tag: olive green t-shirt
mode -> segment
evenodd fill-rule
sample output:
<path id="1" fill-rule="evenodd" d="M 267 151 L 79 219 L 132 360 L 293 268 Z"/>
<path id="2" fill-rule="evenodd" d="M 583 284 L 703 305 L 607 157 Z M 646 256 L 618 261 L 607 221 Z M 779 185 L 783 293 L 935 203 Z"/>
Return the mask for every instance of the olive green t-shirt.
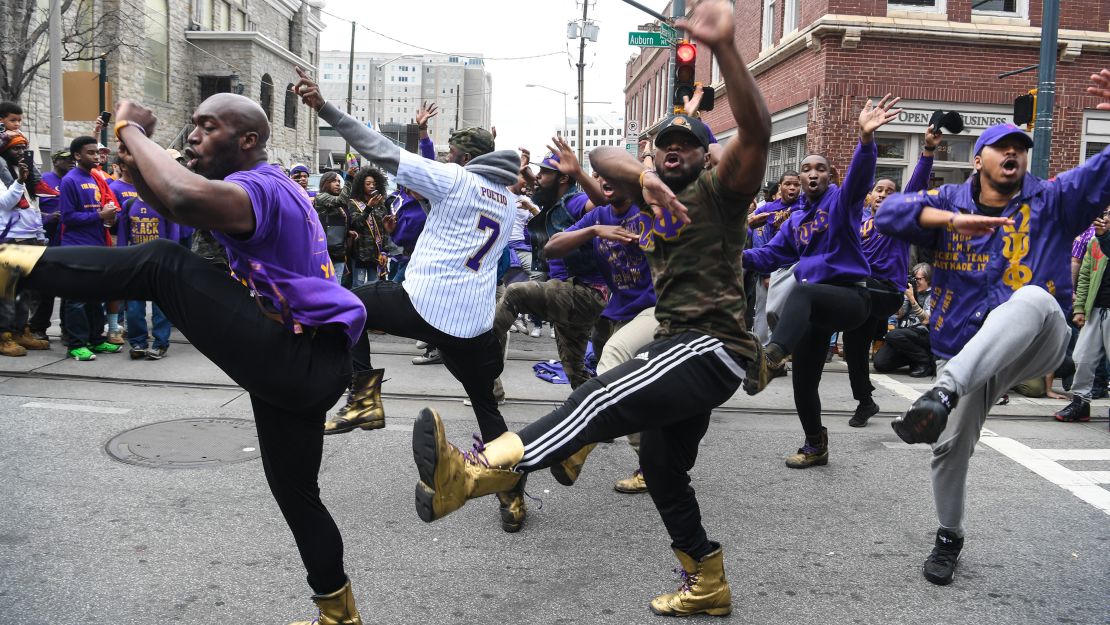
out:
<path id="1" fill-rule="evenodd" d="M 677 224 L 668 217 L 663 220 L 652 217 L 652 231 L 641 234 L 640 245 L 647 254 L 652 269 L 657 301 L 655 316 L 660 325 L 656 333 L 657 338 L 687 331 L 697 331 L 721 340 L 726 349 L 743 358 L 751 359 L 756 354 L 754 340 L 745 327 L 746 300 L 743 285 L 742 254 L 747 236 L 747 210 L 753 195 L 735 193 L 722 187 L 714 170 L 708 170 L 676 196 L 687 208 L 691 223 L 685 225 Z"/>

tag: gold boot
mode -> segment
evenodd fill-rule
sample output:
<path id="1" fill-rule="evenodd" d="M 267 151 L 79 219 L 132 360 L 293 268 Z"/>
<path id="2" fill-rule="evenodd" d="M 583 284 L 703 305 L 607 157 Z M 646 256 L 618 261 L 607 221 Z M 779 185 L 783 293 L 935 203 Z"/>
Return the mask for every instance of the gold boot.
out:
<path id="1" fill-rule="evenodd" d="M 650 608 L 654 614 L 666 616 L 688 616 L 698 614 L 705 614 L 713 616 L 728 616 L 731 612 L 731 593 L 723 568 L 723 553 L 719 544 L 713 543 L 715 550 L 699 561 L 676 549 L 674 551 L 683 568 L 679 571 L 684 581 L 677 591 L 659 596 L 651 601 Z"/>
<path id="2" fill-rule="evenodd" d="M 17 343 L 11 332 L 0 333 L 0 355 L 15 357 L 25 356 L 27 353 L 27 349 Z"/>
<path id="3" fill-rule="evenodd" d="M 499 501 L 499 511 L 503 532 L 514 533 L 521 530 L 526 516 L 527 511 L 524 499 L 524 492 L 528 475 L 524 475 L 513 489 L 495 494 Z"/>
<path id="4" fill-rule="evenodd" d="M 550 467 L 550 471 L 557 482 L 565 486 L 572 486 L 576 481 L 580 474 L 583 465 L 590 452 L 596 447 L 596 443 L 591 443 L 586 445 L 566 459 Z"/>
<path id="5" fill-rule="evenodd" d="M 642 469 L 638 468 L 634 472 L 629 478 L 622 479 L 615 482 L 613 487 L 615 491 L 627 494 L 640 494 L 648 491 L 646 481 L 643 475 Z"/>
<path id="6" fill-rule="evenodd" d="M 384 369 L 375 369 L 370 371 L 354 373 L 347 403 L 340 409 L 335 418 L 326 422 L 324 428 L 324 435 L 344 433 L 359 428 L 366 430 L 385 428 L 385 417 L 381 399 L 381 387 Z"/>
<path id="7" fill-rule="evenodd" d="M 15 342 L 27 350 L 48 350 L 50 347 L 48 341 L 36 338 L 29 329 L 25 328 L 22 334 L 12 336 Z"/>
<path id="8" fill-rule="evenodd" d="M 25 245 L 1 244 L 0 249 L 0 298 L 12 302 L 16 296 L 16 287 L 18 279 L 29 274 L 47 249 L 46 247 Z"/>
<path id="9" fill-rule="evenodd" d="M 311 621 L 298 621 L 290 625 L 362 625 L 363 622 L 356 607 L 351 586 L 350 579 L 338 591 L 325 595 L 314 595 L 312 599 L 319 609 L 319 616 Z"/>
<path id="10" fill-rule="evenodd" d="M 508 431 L 493 441 L 484 444 L 479 438 L 472 451 L 463 452 L 447 442 L 442 421 L 435 411 L 424 408 L 416 420 L 413 432 L 413 452 L 421 480 L 416 486 L 416 510 L 421 519 L 430 522 L 443 517 L 464 505 L 467 500 L 513 489 L 524 475 L 511 469 L 523 458 L 524 447 L 518 435 Z"/>

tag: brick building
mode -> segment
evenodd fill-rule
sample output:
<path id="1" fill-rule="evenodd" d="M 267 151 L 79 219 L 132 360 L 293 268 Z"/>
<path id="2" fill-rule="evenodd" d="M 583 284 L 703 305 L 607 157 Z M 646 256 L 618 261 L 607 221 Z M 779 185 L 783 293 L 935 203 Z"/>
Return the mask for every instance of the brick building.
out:
<path id="1" fill-rule="evenodd" d="M 122 11 L 133 17 L 126 24 L 127 31 L 112 34 L 135 43 L 107 55 L 108 78 L 115 99 L 134 99 L 153 109 L 159 120 L 154 139 L 162 145 L 180 148 L 192 126 L 190 118 L 198 103 L 217 92 L 239 93 L 260 102 L 271 120 L 270 161 L 288 165 L 297 162 L 314 163 L 318 131 L 315 115 L 287 90 L 295 79 L 294 64 L 315 71 L 319 50 L 319 37 L 324 25 L 319 16 L 319 2 L 314 6 L 302 0 L 83 0 L 92 3 L 94 12 Z M 45 65 L 24 93 L 25 129 L 30 135 L 32 146 L 40 150 L 41 162 L 49 162 L 49 75 Z M 93 120 L 66 120 L 65 141 L 93 131 Z M 89 62 L 67 62 L 63 71 L 96 71 L 96 64 Z"/>
<path id="2" fill-rule="evenodd" d="M 855 146 L 857 116 L 868 96 L 876 99 L 889 92 L 902 97 L 902 116 L 877 134 L 880 152 L 879 175 L 906 180 L 919 154 L 923 130 L 933 110 L 959 111 L 968 126 L 962 135 L 949 137 L 937 155 L 933 184 L 961 182 L 970 174 L 973 143 L 984 127 L 1012 120 L 1014 98 L 1036 86 L 1036 71 L 998 80 L 999 73 L 1038 64 L 1042 0 L 735 0 L 737 43 L 767 102 L 773 120 L 768 179 L 795 168 L 806 153 L 823 153 L 843 171 Z M 1093 110 L 1097 101 L 1085 93 L 1090 74 L 1110 65 L 1110 4 L 1104 0 L 1070 0 L 1061 3 L 1055 118 L 1050 167 L 1052 173 L 1069 169 L 1110 143 L 1110 112 Z M 659 99 L 650 75 L 664 55 L 647 52 L 630 62 L 628 98 L 628 115 L 650 129 L 663 107 L 642 105 Z M 723 141 L 736 130 L 715 64 L 704 49 L 698 56 L 698 80 L 718 87 L 718 107 L 702 117 Z"/>

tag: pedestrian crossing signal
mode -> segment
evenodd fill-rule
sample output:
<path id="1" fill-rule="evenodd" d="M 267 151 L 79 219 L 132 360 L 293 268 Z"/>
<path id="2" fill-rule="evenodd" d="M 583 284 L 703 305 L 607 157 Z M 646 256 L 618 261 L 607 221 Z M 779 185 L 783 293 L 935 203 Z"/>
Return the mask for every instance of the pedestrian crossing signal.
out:
<path id="1" fill-rule="evenodd" d="M 1030 89 L 1027 94 L 1017 97 L 1014 101 L 1014 107 L 1013 120 L 1014 124 L 1019 126 L 1024 125 L 1027 131 L 1032 131 L 1036 115 L 1036 101 L 1037 89 Z"/>

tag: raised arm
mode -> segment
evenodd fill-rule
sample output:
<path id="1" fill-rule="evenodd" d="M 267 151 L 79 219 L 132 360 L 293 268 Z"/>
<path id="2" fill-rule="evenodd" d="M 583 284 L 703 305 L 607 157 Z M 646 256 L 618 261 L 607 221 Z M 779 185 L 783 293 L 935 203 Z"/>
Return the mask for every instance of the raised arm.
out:
<path id="1" fill-rule="evenodd" d="M 719 183 L 727 190 L 741 194 L 754 194 L 758 192 L 765 173 L 771 126 L 770 114 L 754 80 L 735 45 L 734 18 L 732 4 L 723 0 L 699 2 L 688 19 L 679 19 L 676 25 L 687 30 L 690 36 L 708 45 L 717 61 L 729 95 L 728 100 L 732 114 L 737 123 L 737 136 L 726 145 L 717 167 Z"/>
<path id="2" fill-rule="evenodd" d="M 421 156 L 431 160 L 435 160 L 435 153 L 434 144 L 429 135 L 427 121 L 433 117 L 437 116 L 439 112 L 436 103 L 430 103 L 422 102 L 421 106 L 416 116 L 415 121 L 418 126 L 419 136 L 418 150 Z"/>
<path id="3" fill-rule="evenodd" d="M 860 131 L 859 142 L 844 178 L 839 197 L 839 208 L 848 212 L 848 218 L 851 223 L 860 223 L 862 216 L 863 203 L 874 182 L 877 160 L 877 147 L 874 141 L 874 131 L 896 118 L 901 109 L 893 109 L 900 99 L 887 94 L 876 105 L 868 98 L 858 120 Z"/>
<path id="4" fill-rule="evenodd" d="M 558 171 L 569 176 L 578 183 L 589 200 L 585 210 L 590 212 L 594 207 L 609 204 L 598 181 L 584 172 L 572 148 L 562 137 L 557 136 L 552 138 L 553 146 L 548 144 L 547 148 L 550 152 L 559 156 Z"/>
<path id="5" fill-rule="evenodd" d="M 931 175 L 934 158 L 934 153 L 941 140 L 942 132 L 930 125 L 927 129 L 924 138 L 924 147 L 910 179 L 903 187 L 903 192 L 908 193 L 927 190 Z"/>
<path id="6" fill-rule="evenodd" d="M 763 274 L 770 274 L 775 270 L 798 261 L 799 257 L 798 251 L 794 244 L 792 228 L 784 225 L 772 239 L 759 248 L 748 249 L 743 251 L 743 264 L 745 269 L 756 271 Z"/>
<path id="7" fill-rule="evenodd" d="M 399 165 L 401 149 L 387 138 L 325 101 L 316 84 L 301 67 L 295 67 L 299 78 L 294 90 L 301 98 L 304 104 L 318 111 L 319 115 L 347 140 L 357 152 L 391 174 L 396 174 Z"/>

